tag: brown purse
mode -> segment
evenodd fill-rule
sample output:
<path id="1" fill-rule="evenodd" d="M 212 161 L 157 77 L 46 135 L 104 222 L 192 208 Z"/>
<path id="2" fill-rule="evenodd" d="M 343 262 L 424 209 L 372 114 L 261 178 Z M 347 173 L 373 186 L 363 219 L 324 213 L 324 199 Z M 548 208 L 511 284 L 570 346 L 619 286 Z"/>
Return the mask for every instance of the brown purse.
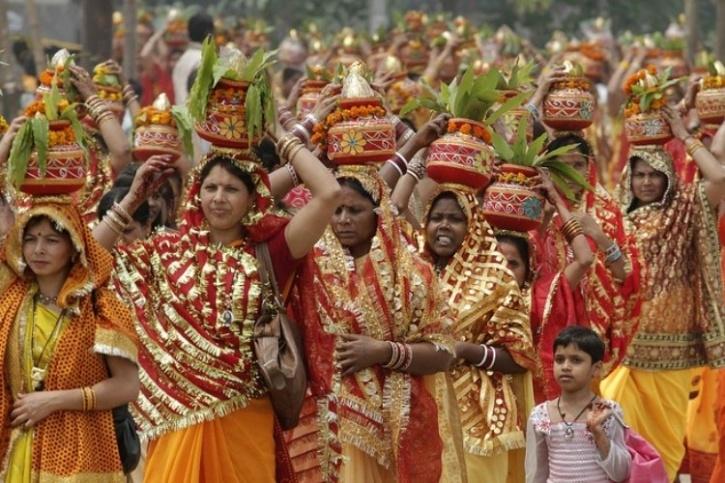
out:
<path id="1" fill-rule="evenodd" d="M 288 318 L 276 279 L 267 243 L 261 243 L 256 246 L 259 273 L 265 295 L 262 305 L 260 315 L 254 326 L 254 348 L 260 371 L 268 388 L 270 398 L 280 425 L 284 429 L 291 429 L 297 425 L 307 386 L 307 381 L 303 358 L 301 337 L 296 324 Z"/>

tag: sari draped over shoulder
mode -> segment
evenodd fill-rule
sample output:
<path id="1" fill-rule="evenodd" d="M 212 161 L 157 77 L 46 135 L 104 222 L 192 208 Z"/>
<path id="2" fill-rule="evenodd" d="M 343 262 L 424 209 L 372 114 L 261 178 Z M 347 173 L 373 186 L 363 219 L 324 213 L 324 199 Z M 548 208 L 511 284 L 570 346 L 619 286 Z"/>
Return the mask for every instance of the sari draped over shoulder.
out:
<path id="1" fill-rule="evenodd" d="M 88 225 L 97 220 L 97 207 L 104 193 L 108 191 L 112 185 L 114 177 L 110 162 L 110 155 L 104 142 L 97 131 L 92 131 L 89 137 L 88 154 L 88 164 L 86 170 L 86 180 L 84 188 L 79 199 L 79 208 L 84 220 Z"/>
<path id="2" fill-rule="evenodd" d="M 475 195 L 461 186 L 442 185 L 441 192 L 451 192 L 468 219 L 468 231 L 460 247 L 440 275 L 440 285 L 454 321 L 454 335 L 456 340 L 489 345 L 506 350 L 517 364 L 526 369 L 535 370 L 536 361 L 526 305 L 513 276 L 506 266 L 505 258 L 497 249 L 497 243 L 491 228 L 485 220 Z M 478 456 L 494 456 L 511 450 L 525 447 L 524 429 L 530 408 L 518 395 L 530 390 L 531 381 L 529 373 L 508 375 L 481 369 L 468 364 L 455 367 L 452 374 L 461 419 L 465 451 Z M 425 251 L 430 257 L 430 249 L 426 246 Z"/>
<path id="3" fill-rule="evenodd" d="M 617 243 L 625 258 L 627 275 L 624 280 L 616 281 L 606 266 L 604 252 L 598 251 L 593 241 L 589 240 L 592 250 L 596 255 L 595 262 L 577 287 L 568 290 L 572 297 L 573 307 L 559 306 L 568 321 L 552 320 L 554 316 L 562 316 L 561 310 L 547 310 L 546 307 L 557 308 L 552 302 L 557 293 L 551 292 L 543 299 L 547 301 L 543 310 L 539 310 L 542 319 L 531 323 L 535 327 L 535 339 L 553 340 L 557 333 L 543 333 L 574 323 L 587 326 L 596 331 L 605 343 L 604 376 L 622 362 L 629 344 L 636 330 L 641 306 L 640 283 L 640 264 L 638 250 L 634 239 L 625 232 L 624 220 L 619 206 L 597 181 L 596 167 L 590 162 L 588 180 L 595 190 L 584 193 L 581 210 L 593 217 L 608 238 Z M 538 259 L 538 276 L 545 281 L 540 288 L 547 285 L 552 289 L 564 290 L 560 295 L 568 297 L 566 280 L 562 272 L 573 259 L 573 253 L 560 230 L 563 221 L 555 214 L 546 233 L 532 232 Z M 551 358 L 551 346 L 538 344 L 543 358 Z M 546 387 L 547 393 L 558 394 L 557 386 Z"/>
<path id="4" fill-rule="evenodd" d="M 192 172 L 181 211 L 178 231 L 159 231 L 149 239 L 117 248 L 113 280 L 116 288 L 132 307 L 140 342 L 141 394 L 132 408 L 143 439 L 151 439 L 225 416 L 248 405 L 253 399 L 265 398 L 266 390 L 260 377 L 252 345 L 253 327 L 264 297 L 254 250 L 254 243 L 269 241 L 273 260 L 279 256 L 272 248 L 272 240 L 283 239 L 287 219 L 274 211 L 267 176 L 258 163 L 233 153 L 212 151 Z M 200 200 L 201 171 L 206 162 L 221 154 L 233 160 L 235 165 L 251 176 L 256 188 L 253 204 L 242 223 L 248 238 L 239 246 L 224 246 L 212 242 L 206 228 Z"/>
<path id="5" fill-rule="evenodd" d="M 119 455 L 111 411 L 61 411 L 53 413 L 30 429 L 10 428 L 10 413 L 15 395 L 40 390 L 68 390 L 91 386 L 110 377 L 103 356 L 121 357 L 137 363 L 137 342 L 130 314 L 114 293 L 106 288 L 113 265 L 113 257 L 96 242 L 83 220 L 79 211 L 68 198 L 41 198 L 32 200 L 28 209 L 21 214 L 0 251 L 0 358 L 4 363 L 0 384 L 0 414 L 2 418 L 3 436 L 0 440 L 0 479 L 5 480 L 10 470 L 11 481 L 70 482 L 102 481 L 125 482 Z M 62 311 L 59 316 L 36 305 L 34 301 L 38 288 L 22 256 L 23 233 L 29 220 L 37 216 L 46 216 L 58 227 L 68 232 L 72 243 L 78 255 L 58 295 L 56 303 Z M 30 355 L 39 330 L 42 338 L 49 341 L 52 354 L 37 361 Z M 48 324 L 42 322 L 49 315 L 60 328 L 55 335 L 47 335 Z"/>
<path id="6" fill-rule="evenodd" d="M 725 367 L 725 324 L 723 320 L 722 285 L 719 268 L 719 247 L 716 214 L 709 204 L 702 180 L 685 185 L 679 182 L 673 171 L 671 159 L 664 151 L 657 149 L 640 149 L 632 152 L 630 158 L 639 157 L 652 167 L 667 176 L 668 185 L 662 201 L 641 207 L 633 207 L 633 196 L 631 188 L 631 166 L 627 165 L 618 193 L 621 204 L 627 211 L 626 220 L 628 230 L 636 239 L 643 263 L 642 286 L 643 302 L 639 327 L 624 362 L 627 366 L 648 370 L 666 370 L 685 369 L 707 364 L 716 367 Z"/>
<path id="7" fill-rule="evenodd" d="M 339 169 L 338 178 L 355 178 L 379 205 L 377 228 L 369 253 L 366 257 L 354 260 L 329 229 L 317 244 L 312 257 L 308 258 L 296 293 L 301 311 L 296 318 L 302 325 L 311 394 L 299 426 L 288 433 L 289 451 L 299 481 L 346 481 L 350 466 L 364 457 L 395 481 L 404 482 L 458 481 L 465 477 L 453 394 L 447 376 L 443 373 L 422 377 L 374 366 L 344 378 L 335 363 L 335 346 L 340 335 L 350 333 L 367 335 L 376 339 L 409 343 L 430 342 L 439 350 L 453 352 L 450 319 L 432 267 L 417 256 L 413 248 L 406 242 L 399 223 L 394 217 L 387 188 L 374 167 L 346 166 Z M 343 462 L 343 453 L 359 455 Z"/>

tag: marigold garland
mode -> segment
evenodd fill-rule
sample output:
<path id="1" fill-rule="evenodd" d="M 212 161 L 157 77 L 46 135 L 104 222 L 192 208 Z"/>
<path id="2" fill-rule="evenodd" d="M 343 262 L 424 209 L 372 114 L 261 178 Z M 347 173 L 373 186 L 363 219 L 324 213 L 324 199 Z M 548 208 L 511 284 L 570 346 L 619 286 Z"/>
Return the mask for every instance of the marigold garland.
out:
<path id="1" fill-rule="evenodd" d="M 575 89 L 579 89 L 585 91 L 591 91 L 592 87 L 592 83 L 587 78 L 583 77 L 571 77 L 565 80 L 554 82 L 552 85 L 551 90 Z"/>
<path id="2" fill-rule="evenodd" d="M 534 177 L 527 176 L 521 173 L 511 173 L 505 172 L 497 175 L 496 181 L 500 183 L 511 184 L 515 184 L 528 187 L 532 187 L 536 186 L 537 182 L 536 178 Z"/>
<path id="3" fill-rule="evenodd" d="M 633 93 L 633 86 L 639 82 L 643 81 L 648 74 L 653 76 L 657 74 L 657 68 L 651 64 L 645 68 L 639 70 L 627 78 L 624 84 L 623 90 L 630 97 L 625 106 L 624 113 L 624 117 L 631 117 L 642 113 L 640 105 L 640 97 Z M 662 109 L 666 104 L 666 98 L 652 100 L 650 107 L 650 111 L 657 111 Z"/>
<path id="4" fill-rule="evenodd" d="M 457 122 L 449 119 L 447 131 L 449 133 L 459 132 L 466 135 L 471 135 L 482 140 L 488 144 L 492 143 L 492 137 L 490 132 L 487 128 L 483 128 L 477 125 L 466 122 Z"/>
<path id="5" fill-rule="evenodd" d="M 321 122 L 315 125 L 311 139 L 312 143 L 318 145 L 324 152 L 327 147 L 327 133 L 331 127 L 343 121 L 353 120 L 367 118 L 382 118 L 386 116 L 387 112 L 383 107 L 375 105 L 364 105 L 362 106 L 356 106 L 346 109 L 338 108 L 326 117 L 325 122 Z"/>
<path id="6" fill-rule="evenodd" d="M 715 89 L 725 87 L 725 76 L 717 75 L 706 75 L 702 81 L 702 88 L 706 90 L 709 89 Z"/>
<path id="7" fill-rule="evenodd" d="M 58 88 L 63 88 L 63 83 L 60 75 L 64 70 L 64 66 L 59 66 L 55 69 L 46 69 L 42 71 L 38 77 L 41 84 L 46 87 L 51 87 L 54 77 L 56 80 Z"/>
<path id="8" fill-rule="evenodd" d="M 71 125 L 61 130 L 49 130 L 48 134 L 49 146 L 68 145 L 76 142 L 76 137 Z"/>
<path id="9" fill-rule="evenodd" d="M 152 106 L 148 106 L 141 109 L 141 110 L 134 120 L 134 124 L 136 127 L 153 125 L 163 125 L 172 127 L 176 127 L 175 119 L 170 111 L 161 111 L 156 109 Z"/>
<path id="10" fill-rule="evenodd" d="M 27 106 L 24 111 L 23 115 L 29 118 L 33 117 L 36 113 L 40 113 L 41 115 L 45 115 L 45 105 L 42 99 L 37 99 Z M 63 98 L 58 101 L 58 115 L 60 115 L 70 104 L 67 99 Z"/>
<path id="11" fill-rule="evenodd" d="M 636 72 L 628 77 L 625 82 L 623 89 L 626 94 L 631 95 L 632 93 L 632 86 L 645 78 L 647 74 L 653 75 L 657 75 L 657 70 L 654 65 L 650 64 L 645 69 L 641 69 Z"/>

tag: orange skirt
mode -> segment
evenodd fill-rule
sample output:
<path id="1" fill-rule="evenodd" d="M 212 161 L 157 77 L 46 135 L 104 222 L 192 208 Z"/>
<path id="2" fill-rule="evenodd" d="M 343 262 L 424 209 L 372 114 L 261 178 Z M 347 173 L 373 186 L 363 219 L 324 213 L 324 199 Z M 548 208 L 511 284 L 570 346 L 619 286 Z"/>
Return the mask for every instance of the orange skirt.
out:
<path id="1" fill-rule="evenodd" d="M 213 483 L 217 482 L 234 483 L 273 483 L 275 479 L 274 413 L 269 399 L 265 398 L 251 401 L 247 407 L 220 418 L 200 423 L 185 429 L 169 433 L 153 441 L 149 445 L 145 466 L 144 481 L 151 483 L 163 482 L 176 483 Z"/>

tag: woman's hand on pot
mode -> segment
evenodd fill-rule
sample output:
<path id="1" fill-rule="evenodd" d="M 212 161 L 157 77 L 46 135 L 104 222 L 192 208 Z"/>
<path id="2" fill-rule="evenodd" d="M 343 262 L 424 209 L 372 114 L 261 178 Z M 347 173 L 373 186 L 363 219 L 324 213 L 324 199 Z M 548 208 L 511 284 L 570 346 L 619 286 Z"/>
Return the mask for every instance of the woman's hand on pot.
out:
<path id="1" fill-rule="evenodd" d="M 157 190 L 167 177 L 173 174 L 174 170 L 170 155 L 154 155 L 147 159 L 138 169 L 135 175 L 128 195 L 131 199 L 133 206 L 138 206 Z"/>
<path id="2" fill-rule="evenodd" d="M 75 87 L 84 101 L 93 95 L 97 94 L 98 90 L 89 73 L 81 67 L 77 65 L 70 65 L 68 67 L 71 73 L 71 82 Z"/>
<path id="3" fill-rule="evenodd" d="M 413 142 L 417 148 L 414 152 L 427 147 L 433 142 L 445 134 L 447 130 L 448 122 L 451 117 L 448 113 L 438 114 L 434 119 L 429 121 L 413 136 L 409 142 Z"/>

